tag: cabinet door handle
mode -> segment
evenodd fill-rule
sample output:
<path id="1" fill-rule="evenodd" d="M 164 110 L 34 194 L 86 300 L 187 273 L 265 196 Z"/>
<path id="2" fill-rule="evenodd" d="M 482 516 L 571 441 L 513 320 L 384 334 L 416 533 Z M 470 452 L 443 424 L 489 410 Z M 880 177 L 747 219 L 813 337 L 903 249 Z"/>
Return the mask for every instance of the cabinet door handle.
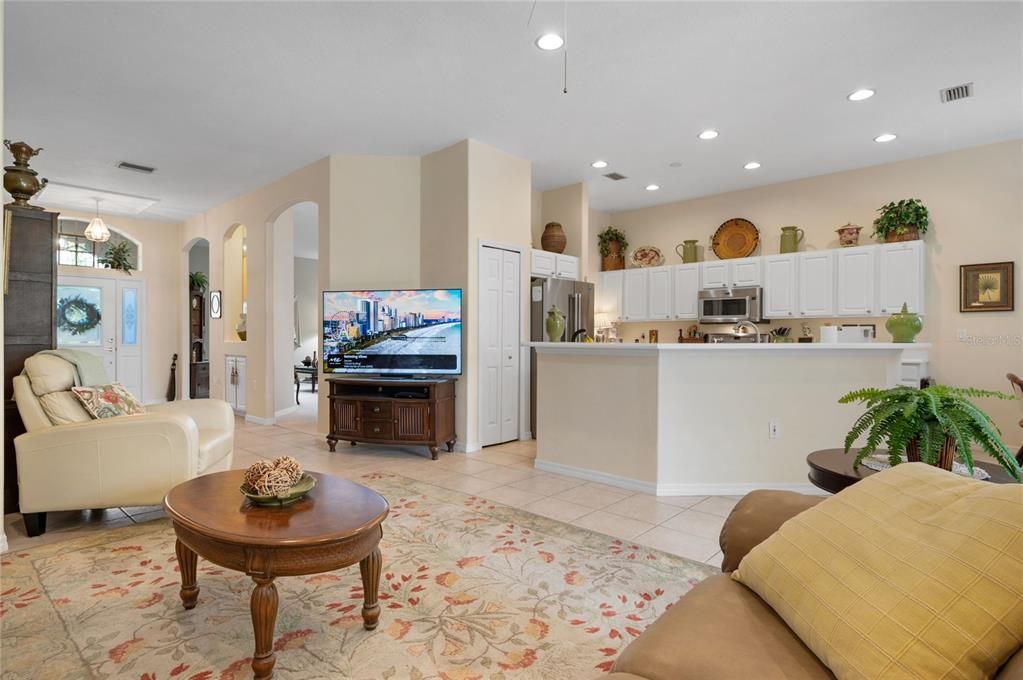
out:
<path id="1" fill-rule="evenodd" d="M 868 310 L 865 310 L 866 314 L 871 314 L 871 310 L 870 309 L 866 309 Z"/>
<path id="2" fill-rule="evenodd" d="M 380 428 L 378 427 L 374 427 L 373 431 L 374 433 L 378 433 L 380 432 Z"/>
<path id="3" fill-rule="evenodd" d="M 882 313 L 886 313 L 887 311 L 887 309 L 886 308 L 882 308 L 881 311 Z"/>
<path id="4" fill-rule="evenodd" d="M 379 406 L 375 406 L 373 409 L 374 414 L 375 413 L 379 413 L 380 412 L 380 408 Z"/>

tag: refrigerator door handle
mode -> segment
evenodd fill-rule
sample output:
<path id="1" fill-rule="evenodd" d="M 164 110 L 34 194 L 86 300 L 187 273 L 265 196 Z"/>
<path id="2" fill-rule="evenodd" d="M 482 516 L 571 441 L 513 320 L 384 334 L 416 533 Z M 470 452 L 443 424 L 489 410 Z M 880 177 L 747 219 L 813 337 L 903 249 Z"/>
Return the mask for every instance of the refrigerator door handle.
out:
<path id="1" fill-rule="evenodd" d="M 581 327 L 582 307 L 582 294 L 578 293 L 572 293 L 569 299 L 569 319 L 566 341 L 572 341 L 575 334 Z"/>

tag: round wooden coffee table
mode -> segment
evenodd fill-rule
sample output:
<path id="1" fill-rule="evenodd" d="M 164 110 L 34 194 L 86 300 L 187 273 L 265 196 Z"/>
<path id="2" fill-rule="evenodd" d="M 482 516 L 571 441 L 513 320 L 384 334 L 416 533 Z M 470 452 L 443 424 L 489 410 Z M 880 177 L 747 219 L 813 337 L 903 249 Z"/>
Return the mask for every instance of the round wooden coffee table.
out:
<path id="1" fill-rule="evenodd" d="M 261 507 L 250 503 L 239 491 L 245 471 L 234 470 L 201 476 L 178 485 L 167 494 L 164 503 L 177 535 L 176 552 L 182 579 L 180 594 L 185 609 L 195 608 L 199 592 L 196 577 L 197 555 L 227 569 L 242 571 L 256 582 L 250 601 L 255 644 L 252 666 L 256 680 L 271 679 L 275 662 L 272 646 L 279 598 L 273 581 L 276 577 L 322 573 L 359 563 L 364 591 L 363 622 L 368 631 L 377 627 L 380 609 L 377 601 L 382 558 L 378 546 L 389 505 L 383 497 L 366 487 L 328 475 L 311 472 L 318 484 L 306 497 L 285 508 Z"/>
<path id="2" fill-rule="evenodd" d="M 837 493 L 847 487 L 877 472 L 861 464 L 857 469 L 852 466 L 858 449 L 851 449 L 847 455 L 842 448 L 817 450 L 807 456 L 807 463 L 810 469 L 808 475 L 809 481 L 822 490 L 832 493 Z M 989 481 L 995 483 L 1017 483 L 998 463 L 975 461 L 974 465 L 987 471 L 990 475 Z M 879 449 L 877 453 L 887 455 L 887 450 Z"/>

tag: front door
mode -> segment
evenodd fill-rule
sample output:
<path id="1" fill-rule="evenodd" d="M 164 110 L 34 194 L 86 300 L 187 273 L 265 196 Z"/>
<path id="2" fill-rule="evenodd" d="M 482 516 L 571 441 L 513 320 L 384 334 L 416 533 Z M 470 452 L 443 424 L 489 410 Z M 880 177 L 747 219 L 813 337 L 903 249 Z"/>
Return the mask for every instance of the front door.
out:
<path id="1" fill-rule="evenodd" d="M 64 276 L 58 277 L 56 326 L 58 348 L 81 350 L 95 355 L 100 359 L 110 380 L 121 383 L 139 399 L 143 398 L 142 352 L 141 323 L 142 283 L 109 278 Z"/>

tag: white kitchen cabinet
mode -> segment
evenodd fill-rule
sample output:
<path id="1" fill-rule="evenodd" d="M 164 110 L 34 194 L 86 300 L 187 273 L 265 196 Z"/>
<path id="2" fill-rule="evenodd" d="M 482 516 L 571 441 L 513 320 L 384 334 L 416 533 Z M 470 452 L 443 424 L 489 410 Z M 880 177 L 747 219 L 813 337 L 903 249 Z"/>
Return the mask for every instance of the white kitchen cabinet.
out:
<path id="1" fill-rule="evenodd" d="M 879 308 L 877 302 L 877 268 L 878 246 L 864 246 L 845 248 L 836 251 L 836 313 L 840 316 L 872 316 Z"/>
<path id="2" fill-rule="evenodd" d="M 579 279 L 579 258 L 572 256 L 558 254 L 555 258 L 555 276 L 559 278 L 577 280 Z"/>
<path id="3" fill-rule="evenodd" d="M 732 287 L 756 287 L 762 285 L 762 258 L 758 257 L 750 257 L 730 261 L 730 279 Z"/>
<path id="4" fill-rule="evenodd" d="M 595 313 L 606 313 L 612 322 L 622 320 L 622 302 L 624 270 L 600 272 L 595 293 L 596 300 Z"/>
<path id="5" fill-rule="evenodd" d="M 226 355 L 225 390 L 225 399 L 232 407 L 236 413 L 244 413 L 246 409 L 246 382 L 247 378 L 246 363 L 246 356 Z"/>
<path id="6" fill-rule="evenodd" d="M 622 303 L 622 321 L 639 321 L 648 319 L 649 311 L 649 278 L 647 269 L 629 269 L 624 272 Z"/>
<path id="7" fill-rule="evenodd" d="M 795 254 L 784 254 L 763 257 L 764 303 L 763 316 L 767 319 L 781 319 L 796 316 L 798 309 L 798 262 Z"/>
<path id="8" fill-rule="evenodd" d="M 809 317 L 829 317 L 835 315 L 835 299 L 834 252 L 830 250 L 798 253 L 798 304 L 800 316 Z"/>
<path id="9" fill-rule="evenodd" d="M 879 282 L 879 314 L 887 316 L 900 310 L 903 303 L 907 305 L 909 311 L 922 314 L 925 310 L 924 287 L 924 246 L 921 240 L 900 243 L 886 244 L 879 246 L 878 266 L 880 271 Z"/>
<path id="10" fill-rule="evenodd" d="M 700 264 L 700 284 L 702 289 L 722 288 L 731 286 L 730 265 L 728 261 L 709 261 Z"/>
<path id="11" fill-rule="evenodd" d="M 534 276 L 554 276 L 556 269 L 556 254 L 546 251 L 533 249 L 531 252 L 531 274 Z"/>
<path id="12" fill-rule="evenodd" d="M 674 265 L 672 274 L 673 290 L 672 300 L 673 318 L 678 319 L 698 319 L 698 303 L 697 299 L 700 286 L 699 271 L 701 267 L 697 264 Z"/>
<path id="13" fill-rule="evenodd" d="M 672 318 L 672 283 L 670 266 L 647 268 L 648 283 L 648 301 L 647 318 L 651 320 L 666 320 Z"/>

